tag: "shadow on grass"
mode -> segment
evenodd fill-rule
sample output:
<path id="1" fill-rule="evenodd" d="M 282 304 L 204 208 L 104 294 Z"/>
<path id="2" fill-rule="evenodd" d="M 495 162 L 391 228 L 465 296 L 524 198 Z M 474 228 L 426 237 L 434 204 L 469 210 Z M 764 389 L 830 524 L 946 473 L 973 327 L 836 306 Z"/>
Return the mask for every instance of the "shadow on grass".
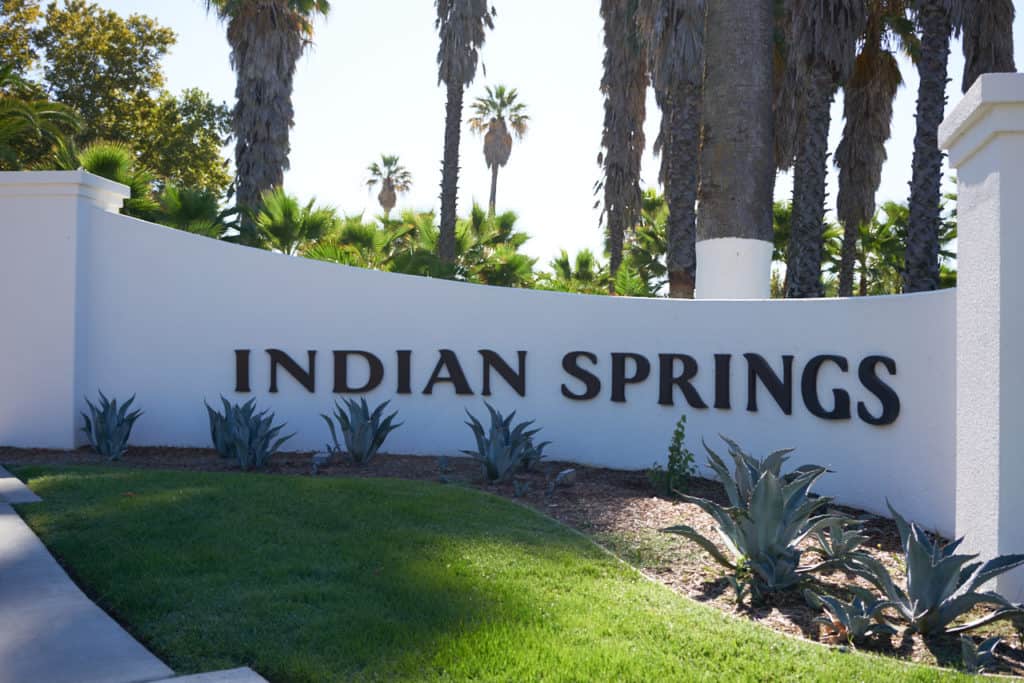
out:
<path id="1" fill-rule="evenodd" d="M 87 593 L 179 673 L 249 665 L 274 681 L 332 680 L 349 677 L 436 676 L 437 652 L 454 647 L 469 634 L 501 626 L 505 630 L 544 618 L 530 594 L 536 564 L 553 569 L 597 550 L 534 513 L 523 513 L 506 501 L 472 491 L 409 481 L 326 480 L 235 474 L 204 474 L 200 480 L 186 473 L 83 469 L 71 475 L 40 468 L 23 468 L 17 471 L 44 499 L 44 504 L 19 510 Z"/>

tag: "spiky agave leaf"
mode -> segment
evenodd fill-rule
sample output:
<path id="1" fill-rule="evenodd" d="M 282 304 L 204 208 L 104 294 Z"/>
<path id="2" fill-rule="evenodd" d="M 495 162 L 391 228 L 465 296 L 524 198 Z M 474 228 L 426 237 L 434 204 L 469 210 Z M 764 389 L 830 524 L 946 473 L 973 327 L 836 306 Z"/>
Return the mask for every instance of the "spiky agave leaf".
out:
<path id="1" fill-rule="evenodd" d="M 83 429 L 91 446 L 101 455 L 111 460 L 119 460 L 126 451 L 130 434 L 135 422 L 143 413 L 139 411 L 128 412 L 135 399 L 134 394 L 119 407 L 116 399 L 110 400 L 99 390 L 100 399 L 98 405 L 85 398 L 90 414 L 81 413 L 84 423 Z"/>
<path id="2" fill-rule="evenodd" d="M 816 514 L 831 502 L 831 498 L 810 496 L 809 489 L 827 470 L 821 467 L 809 466 L 784 475 L 780 468 L 790 450 L 776 451 L 762 461 L 752 457 L 734 442 L 726 438 L 735 466 L 735 479 L 719 456 L 707 448 L 711 465 L 721 479 L 730 500 L 731 506 L 723 506 L 709 500 L 686 495 L 681 496 L 684 501 L 697 505 L 714 519 L 719 537 L 733 559 L 728 559 L 711 541 L 701 536 L 697 542 L 719 562 L 734 570 L 743 563 L 753 574 L 752 590 L 756 594 L 786 589 L 796 584 L 802 575 L 821 566 L 800 567 L 802 551 L 799 545 L 807 536 L 829 526 L 844 523 L 832 514 Z M 694 540 L 701 535 L 690 527 L 683 526 L 664 529 L 670 533 L 678 533 Z"/>
<path id="3" fill-rule="evenodd" d="M 862 554 L 847 563 L 853 572 L 874 584 L 888 599 L 906 621 L 916 630 L 924 635 L 941 632 L 964 632 L 997 620 L 1024 615 L 1024 607 L 1012 604 L 996 592 L 977 592 L 983 584 L 1014 568 L 1024 565 L 1024 555 L 1006 555 L 983 563 L 973 561 L 978 555 L 958 555 L 954 553 L 964 539 L 943 543 L 931 538 L 917 525 L 904 519 L 889 505 L 900 534 L 906 568 L 905 586 L 897 586 L 882 562 Z M 950 628 L 952 623 L 979 605 L 993 606 L 996 610 L 974 621 Z"/>

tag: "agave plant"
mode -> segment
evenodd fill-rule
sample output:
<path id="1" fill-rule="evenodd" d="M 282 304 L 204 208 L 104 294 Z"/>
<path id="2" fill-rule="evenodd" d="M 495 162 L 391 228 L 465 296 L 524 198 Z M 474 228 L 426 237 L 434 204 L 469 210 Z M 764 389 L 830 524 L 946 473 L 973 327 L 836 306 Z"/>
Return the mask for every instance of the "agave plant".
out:
<path id="1" fill-rule="evenodd" d="M 385 401 L 371 412 L 365 398 L 357 402 L 353 399 L 344 399 L 348 410 L 347 414 L 339 404 L 335 403 L 334 418 L 338 422 L 345 444 L 345 449 L 357 464 L 365 464 L 373 458 L 390 432 L 398 428 L 403 423 L 393 424 L 397 411 L 382 419 L 383 413 L 390 401 Z M 334 424 L 330 416 L 321 414 L 329 427 L 333 443 L 326 446 L 327 451 L 333 455 L 340 454 L 342 451 Z"/>
<path id="2" fill-rule="evenodd" d="M 222 458 L 235 459 L 243 470 L 254 468 L 263 468 L 278 449 L 295 434 L 278 437 L 285 424 L 273 425 L 275 415 L 267 410 L 256 412 L 255 398 L 241 405 L 232 404 L 221 396 L 224 412 L 220 413 L 204 402 L 208 411 L 211 434 L 214 447 Z"/>
<path id="3" fill-rule="evenodd" d="M 126 450 L 131 431 L 136 420 L 143 414 L 139 410 L 128 412 L 135 398 L 134 394 L 119 407 L 116 399 L 110 401 L 100 390 L 98 407 L 86 398 L 91 415 L 81 414 L 84 420 L 84 426 L 82 430 L 86 433 L 89 443 L 97 452 L 110 460 L 119 460 Z"/>
<path id="4" fill-rule="evenodd" d="M 963 667 L 968 673 L 975 674 L 987 673 L 998 666 L 998 658 L 995 652 L 996 648 L 1003 642 L 1000 636 L 993 636 L 984 640 L 979 644 L 969 637 L 961 635 L 961 650 Z"/>
<path id="5" fill-rule="evenodd" d="M 736 576 L 750 574 L 750 593 L 758 599 L 765 593 L 788 589 L 796 585 L 804 575 L 832 564 L 828 561 L 808 566 L 800 566 L 802 550 L 798 545 L 808 536 L 834 524 L 843 524 L 842 518 L 826 513 L 817 514 L 831 502 L 831 498 L 809 496 L 809 488 L 827 471 L 825 467 L 805 466 L 784 475 L 780 471 L 791 449 L 775 451 L 761 461 L 746 453 L 733 441 L 723 436 L 735 465 L 734 473 L 730 472 L 722 459 L 705 443 L 710 466 L 717 474 L 729 499 L 729 505 L 724 506 L 702 498 L 682 494 L 682 500 L 697 505 L 715 519 L 719 536 L 729 554 L 723 553 L 716 544 L 689 526 L 681 525 L 668 528 L 663 531 L 681 535 L 696 543 Z"/>
<path id="6" fill-rule="evenodd" d="M 847 524 L 842 520 L 836 519 L 826 528 L 815 532 L 814 537 L 817 545 L 809 550 L 825 560 L 837 566 L 841 565 L 862 554 L 859 549 L 868 538 L 859 525 Z"/>
<path id="7" fill-rule="evenodd" d="M 512 426 L 515 415 L 515 410 L 506 418 L 485 401 L 491 420 L 490 428 L 486 430 L 479 420 L 467 411 L 469 418 L 467 424 L 473 432 L 477 445 L 476 451 L 463 450 L 471 457 L 481 463 L 485 478 L 491 482 L 500 482 L 506 480 L 518 466 L 543 458 L 543 450 L 550 442 L 535 444 L 532 438 L 541 430 L 537 429 L 529 429 L 534 421 L 526 421 Z"/>
<path id="8" fill-rule="evenodd" d="M 916 523 L 909 523 L 894 510 L 890 503 L 889 507 L 899 531 L 906 569 L 905 586 L 898 586 L 884 565 L 876 559 L 866 555 L 860 555 L 847 563 L 851 571 L 869 581 L 883 593 L 902 618 L 915 630 L 924 635 L 943 632 L 960 633 L 1000 620 L 1024 615 L 1024 606 L 1013 604 L 994 591 L 978 592 L 985 583 L 1014 568 L 1024 564 L 1024 554 L 1001 556 L 987 562 L 974 561 L 977 555 L 954 554 L 963 541 L 962 537 L 952 542 L 944 543 L 931 539 Z M 979 605 L 992 605 L 996 610 L 977 620 L 950 628 L 950 624 Z"/>
<path id="9" fill-rule="evenodd" d="M 896 635 L 897 629 L 886 621 L 883 615 L 883 610 L 892 605 L 888 600 L 878 598 L 866 589 L 854 586 L 850 588 L 854 595 L 854 599 L 849 604 L 829 595 L 819 595 L 807 590 L 804 594 L 809 604 L 824 611 L 826 616 L 816 618 L 814 622 L 823 624 L 830 629 L 839 637 L 852 644 L 858 644 L 875 635 Z"/>

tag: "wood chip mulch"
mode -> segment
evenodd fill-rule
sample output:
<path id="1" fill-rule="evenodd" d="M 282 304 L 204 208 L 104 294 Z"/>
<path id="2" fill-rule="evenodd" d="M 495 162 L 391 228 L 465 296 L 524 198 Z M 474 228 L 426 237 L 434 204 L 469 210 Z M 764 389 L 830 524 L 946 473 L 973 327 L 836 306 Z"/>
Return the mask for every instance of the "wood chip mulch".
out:
<path id="1" fill-rule="evenodd" d="M 748 596 L 739 606 L 725 578 L 725 571 L 697 546 L 679 536 L 663 533 L 659 530 L 678 524 L 690 525 L 712 540 L 718 538 L 713 520 L 695 505 L 656 495 L 644 472 L 621 471 L 544 461 L 533 471 L 516 475 L 517 484 L 487 485 L 482 479 L 479 465 L 468 458 L 396 455 L 380 455 L 363 467 L 335 459 L 319 470 L 318 476 L 405 478 L 474 486 L 524 503 L 589 536 L 652 579 L 687 597 L 790 635 L 828 644 L 837 644 L 827 629 L 813 621 L 821 613 L 808 606 L 799 590 L 773 596 L 763 604 L 752 605 Z M 166 448 L 131 448 L 121 461 L 113 464 L 87 450 L 71 451 L 26 450 L 0 447 L 0 463 L 10 465 L 44 464 L 59 465 L 109 465 L 132 468 L 213 471 L 238 470 L 234 464 L 219 458 L 213 450 Z M 949 636 L 927 639 L 903 631 L 897 636 L 878 640 L 862 649 L 917 662 L 957 667 L 961 661 L 959 637 Z M 836 508 L 848 516 L 862 520 L 869 539 L 865 550 L 884 563 L 898 582 L 904 578 L 897 531 L 893 521 L 849 508 Z M 971 633 L 977 642 L 990 635 L 1001 635 L 1000 673 L 1024 676 L 1024 623 L 999 622 Z M 815 577 L 806 587 L 848 599 L 848 584 L 869 585 L 861 579 L 836 571 Z M 283 453 L 276 456 L 266 471 L 273 474 L 312 475 L 311 453 Z M 693 478 L 688 494 L 725 503 L 724 489 L 714 481 Z M 574 485 L 551 489 L 556 474 L 571 467 L 577 471 Z"/>

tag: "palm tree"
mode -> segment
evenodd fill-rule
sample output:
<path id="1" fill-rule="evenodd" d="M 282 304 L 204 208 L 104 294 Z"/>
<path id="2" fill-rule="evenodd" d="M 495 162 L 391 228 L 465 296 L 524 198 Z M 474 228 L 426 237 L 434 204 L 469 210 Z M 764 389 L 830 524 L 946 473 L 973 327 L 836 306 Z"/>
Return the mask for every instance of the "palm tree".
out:
<path id="1" fill-rule="evenodd" d="M 604 22 L 604 39 L 605 49 L 601 90 L 605 97 L 602 149 L 597 162 L 603 167 L 603 177 L 596 187 L 598 193 L 602 191 L 610 250 L 610 266 L 613 277 L 622 262 L 625 231 L 636 223 L 641 209 L 640 169 L 645 140 L 643 128 L 648 80 L 647 57 L 638 24 L 638 0 L 601 0 L 600 12 Z M 614 292 L 614 276 L 611 287 Z"/>
<path id="2" fill-rule="evenodd" d="M 787 265 L 788 296 L 796 298 L 824 296 L 821 265 L 824 245 L 823 240 L 830 108 L 838 86 L 847 80 L 855 60 L 857 43 L 864 30 L 866 18 L 864 0 L 790 0 L 792 22 L 789 52 L 789 67 L 803 83 L 797 110 L 800 116 L 793 181 L 792 232 Z"/>
<path id="3" fill-rule="evenodd" d="M 496 189 L 499 168 L 507 164 L 511 151 L 514 132 L 516 139 L 521 140 L 527 131 L 529 117 L 525 112 L 525 104 L 517 101 L 518 93 L 515 88 L 508 89 L 503 85 L 498 85 L 492 89 L 489 85 L 485 88 L 486 96 L 477 98 L 472 107 L 474 114 L 469 120 L 470 129 L 479 134 L 484 134 L 484 154 L 486 163 L 491 172 L 491 180 L 488 215 L 494 216 L 496 207 Z"/>
<path id="4" fill-rule="evenodd" d="M 701 150 L 697 241 L 731 237 L 772 242 L 772 196 L 775 179 L 773 88 L 774 0 L 716 0 L 708 3 L 705 34 L 705 72 L 703 106 L 703 140 Z M 764 277 L 769 278 L 770 260 L 764 263 Z M 740 29 L 744 39 L 736 39 Z"/>
<path id="5" fill-rule="evenodd" d="M 23 167 L 24 157 L 19 153 L 21 146 L 39 143 L 48 146 L 64 143 L 81 128 L 81 123 L 75 111 L 65 105 L 45 99 L 40 91 L 16 74 L 12 65 L 0 65 L 0 170 L 15 170 Z"/>
<path id="6" fill-rule="evenodd" d="M 408 192 L 412 185 L 412 175 L 404 166 L 400 165 L 398 155 L 381 155 L 380 163 L 374 162 L 367 167 L 370 177 L 367 181 L 367 187 L 373 189 L 378 183 L 382 186 L 378 196 L 378 200 L 384 212 L 384 218 L 385 222 L 389 219 L 390 213 L 397 201 L 397 194 Z"/>
<path id="7" fill-rule="evenodd" d="M 588 249 L 580 250 L 573 259 L 563 248 L 558 256 L 550 262 L 551 273 L 540 273 L 534 284 L 534 288 L 555 291 L 591 294 L 606 294 L 608 290 L 608 276 L 607 267 L 599 262 L 595 255 Z"/>
<path id="8" fill-rule="evenodd" d="M 701 83 L 703 76 L 703 47 L 706 0 L 643 0 L 640 15 L 641 30 L 647 41 L 652 85 L 662 114 L 660 133 L 655 143 L 655 153 L 661 152 L 660 179 L 664 187 L 669 207 L 667 226 L 667 263 L 669 282 L 669 296 L 676 298 L 693 298 L 696 270 L 696 204 L 701 115 Z"/>
<path id="9" fill-rule="evenodd" d="M 652 295 L 661 291 L 668 282 L 667 256 L 669 252 L 667 238 L 668 225 L 671 218 L 671 212 L 665 196 L 652 189 L 644 191 L 641 214 L 637 223 L 626 237 L 623 264 L 630 266 L 631 270 L 645 283 L 645 291 Z M 616 294 L 626 294 L 617 289 Z"/>
<path id="10" fill-rule="evenodd" d="M 1015 72 L 1013 26 L 1015 15 L 1013 0 L 988 0 L 974 4 L 969 11 L 963 13 L 963 46 L 965 65 L 962 86 L 962 90 L 965 94 L 977 78 L 984 73 Z"/>
<path id="11" fill-rule="evenodd" d="M 71 142 L 59 142 L 54 149 L 53 158 L 41 165 L 39 169 L 73 170 L 82 169 L 93 174 L 127 186 L 130 192 L 129 198 L 124 201 L 120 213 L 147 220 L 155 221 L 161 208 L 154 195 L 155 174 L 140 163 L 131 149 L 122 143 L 97 141 L 80 150 Z"/>
<path id="12" fill-rule="evenodd" d="M 454 263 L 456 255 L 456 238 L 455 234 L 459 167 L 458 163 L 464 90 L 475 78 L 479 51 L 485 41 L 487 28 L 493 28 L 494 11 L 488 7 L 488 0 L 435 0 L 437 16 L 435 26 L 439 33 L 440 45 L 437 57 L 439 84 L 444 82 L 447 92 L 444 155 L 442 170 L 441 205 L 441 219 L 438 254 L 443 262 Z"/>
<path id="13" fill-rule="evenodd" d="M 415 228 L 404 221 L 388 221 L 381 225 L 370 222 L 364 222 L 362 215 L 344 217 L 335 232 L 317 241 L 303 250 L 303 256 L 310 258 L 364 268 L 382 270 L 392 270 L 392 265 L 398 256 L 408 251 Z"/>
<path id="14" fill-rule="evenodd" d="M 231 48 L 231 63 L 236 75 L 236 104 L 233 114 L 233 130 L 236 138 L 235 159 L 237 179 L 236 200 L 239 207 L 256 207 L 265 191 L 283 185 L 283 173 L 289 166 L 289 133 L 295 119 L 292 101 L 293 79 L 299 57 L 312 44 L 313 18 L 328 14 L 330 7 L 328 0 L 206 0 L 207 9 L 227 23 L 227 38 Z"/>
<path id="15" fill-rule="evenodd" d="M 253 211 L 252 220 L 263 241 L 263 246 L 291 255 L 296 255 L 306 246 L 321 239 L 336 229 L 339 222 L 335 208 L 315 206 L 315 198 L 304 205 L 300 204 L 297 198 L 289 195 L 280 187 L 274 187 L 264 192 L 259 207 Z"/>
<path id="16" fill-rule="evenodd" d="M 230 227 L 226 221 L 227 212 L 221 209 L 217 196 L 209 192 L 167 185 L 158 197 L 159 209 L 155 218 L 157 222 L 176 229 L 217 239 L 223 237 Z"/>
<path id="17" fill-rule="evenodd" d="M 943 154 L 938 145 L 938 129 L 943 119 L 946 101 L 945 91 L 951 34 L 962 25 L 964 0 L 910 0 L 921 35 L 921 48 L 917 65 L 919 84 L 909 206 L 910 210 L 904 274 L 904 292 L 927 291 L 937 289 L 940 283 L 939 252 L 939 235 L 941 228 L 941 187 Z M 972 3 L 973 9 L 981 3 Z"/>
<path id="18" fill-rule="evenodd" d="M 880 185 L 882 167 L 887 158 L 885 144 L 890 138 L 894 98 L 903 81 L 895 51 L 900 51 L 914 59 L 919 45 L 911 21 L 907 18 L 908 0 L 867 0 L 867 21 L 860 48 L 850 77 L 843 86 L 845 126 L 842 139 L 836 151 L 835 165 L 839 170 L 839 189 L 837 199 L 837 215 L 844 228 L 843 250 L 839 276 L 839 296 L 852 296 L 857 256 L 856 242 L 875 213 L 875 197 Z"/>

